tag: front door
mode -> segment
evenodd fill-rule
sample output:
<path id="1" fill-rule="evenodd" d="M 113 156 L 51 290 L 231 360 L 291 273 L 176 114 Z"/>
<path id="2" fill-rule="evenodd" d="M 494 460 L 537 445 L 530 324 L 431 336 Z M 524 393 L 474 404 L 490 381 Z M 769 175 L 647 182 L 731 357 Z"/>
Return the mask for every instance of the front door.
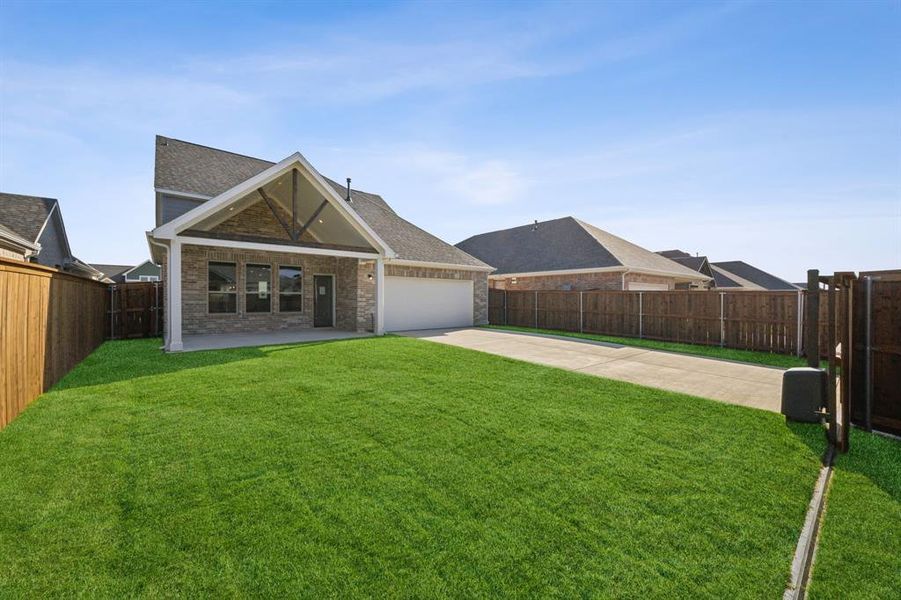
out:
<path id="1" fill-rule="evenodd" d="M 331 327 L 334 325 L 333 312 L 334 303 L 333 298 L 334 291 L 333 286 L 333 276 L 327 275 L 314 275 L 314 327 Z"/>

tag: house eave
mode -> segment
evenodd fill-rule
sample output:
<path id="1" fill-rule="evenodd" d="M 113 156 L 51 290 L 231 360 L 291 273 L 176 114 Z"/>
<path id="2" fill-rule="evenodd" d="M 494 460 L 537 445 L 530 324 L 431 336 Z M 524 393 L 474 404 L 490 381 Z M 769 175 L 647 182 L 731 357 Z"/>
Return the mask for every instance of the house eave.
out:
<path id="1" fill-rule="evenodd" d="M 515 277 L 531 277 L 588 274 L 605 273 L 633 273 L 673 278 L 678 281 L 710 281 L 711 277 L 698 273 L 693 276 L 661 270 L 632 267 L 620 265 L 608 267 L 586 268 L 551 270 L 527 272 L 503 273 L 494 273 L 489 275 L 489 279 L 501 279 Z"/>
<path id="2" fill-rule="evenodd" d="M 443 269 L 473 271 L 490 273 L 495 270 L 492 266 L 482 266 L 448 263 L 424 261 L 405 259 L 396 259 L 385 260 L 387 265 Z"/>
<path id="3" fill-rule="evenodd" d="M 381 257 L 378 252 L 367 252 L 306 246 L 271 243 L 252 242 L 237 240 L 206 237 L 198 237 L 177 235 L 169 241 L 176 241 L 183 245 L 191 245 L 259 251 L 343 257 L 373 260 Z"/>

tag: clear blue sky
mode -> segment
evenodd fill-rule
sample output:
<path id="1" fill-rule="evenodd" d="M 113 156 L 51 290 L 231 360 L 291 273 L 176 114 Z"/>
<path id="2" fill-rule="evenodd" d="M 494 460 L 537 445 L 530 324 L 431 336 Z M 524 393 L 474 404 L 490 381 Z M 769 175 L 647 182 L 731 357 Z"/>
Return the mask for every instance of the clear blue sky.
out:
<path id="1" fill-rule="evenodd" d="M 148 256 L 143 232 L 153 227 L 153 135 L 158 133 L 276 161 L 299 149 L 325 174 L 337 179 L 352 175 L 355 187 L 381 193 L 400 214 L 452 243 L 477 233 L 571 214 L 653 250 L 679 248 L 721 260 L 744 260 L 795 281 L 811 266 L 825 271 L 901 267 L 901 2 L 836 2 L 452 4 L 166 3 L 65 4 L 3 1 L 0 11 L 0 190 L 60 198 L 74 253 L 91 262 L 137 262 Z"/>

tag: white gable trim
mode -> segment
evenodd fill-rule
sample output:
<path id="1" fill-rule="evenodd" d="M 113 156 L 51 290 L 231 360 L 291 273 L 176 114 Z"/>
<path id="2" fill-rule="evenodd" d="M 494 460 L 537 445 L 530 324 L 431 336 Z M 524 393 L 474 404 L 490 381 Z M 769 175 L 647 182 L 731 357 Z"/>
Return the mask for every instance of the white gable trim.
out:
<path id="1" fill-rule="evenodd" d="M 345 201 L 318 173 L 300 153 L 296 152 L 278 163 L 258 174 L 240 183 L 219 195 L 153 230 L 150 235 L 158 239 L 173 239 L 181 233 L 239 200 L 250 193 L 294 168 L 298 169 L 307 180 L 359 233 L 383 255 L 389 258 L 396 256 L 394 252 L 357 213 L 345 205 Z"/>
<path id="2" fill-rule="evenodd" d="M 55 218 L 57 221 L 60 236 L 65 249 L 66 258 L 71 259 L 73 258 L 61 214 L 58 201 L 54 199 L 54 202 L 34 241 L 34 243 L 39 245 L 39 241 L 46 229 L 50 221 Z"/>
<path id="3" fill-rule="evenodd" d="M 208 200 L 212 198 L 212 196 L 188 192 L 184 192 L 165 188 L 155 188 L 155 192 L 166 195 L 189 199 Z"/>

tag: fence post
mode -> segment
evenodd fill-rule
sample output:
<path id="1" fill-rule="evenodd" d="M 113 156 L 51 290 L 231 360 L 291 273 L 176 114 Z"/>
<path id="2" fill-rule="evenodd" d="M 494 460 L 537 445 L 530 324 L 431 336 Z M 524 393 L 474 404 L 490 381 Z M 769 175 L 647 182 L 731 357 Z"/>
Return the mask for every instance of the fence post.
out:
<path id="1" fill-rule="evenodd" d="M 724 313 L 724 293 L 720 291 L 720 346 L 724 348 L 725 340 L 725 336 Z"/>
<path id="2" fill-rule="evenodd" d="M 872 431 L 872 402 L 873 386 L 872 373 L 873 369 L 872 362 L 872 306 L 873 276 L 866 276 L 866 309 L 865 316 L 866 320 L 865 341 L 865 371 L 864 375 L 865 379 L 865 418 L 864 423 L 867 431 Z"/>
<path id="3" fill-rule="evenodd" d="M 583 293 L 581 290 L 579 293 L 579 330 L 581 334 L 583 331 Z"/>
<path id="4" fill-rule="evenodd" d="M 643 336 L 643 293 L 639 291 L 639 338 L 641 339 Z"/>
<path id="5" fill-rule="evenodd" d="M 534 297 L 534 314 L 535 324 L 534 326 L 537 330 L 538 326 L 538 292 L 536 289 Z"/>
<path id="6" fill-rule="evenodd" d="M 796 353 L 798 357 L 802 357 L 803 333 L 804 322 L 803 319 L 803 294 L 801 290 L 798 290 L 797 295 L 797 348 Z"/>
<path id="7" fill-rule="evenodd" d="M 806 353 L 808 366 L 812 368 L 818 368 L 820 359 L 819 344 L 819 271 L 811 268 L 808 272 L 808 278 L 807 285 L 808 289 L 807 310 L 807 349 Z M 845 349 L 843 346 L 843 353 Z"/>
<path id="8" fill-rule="evenodd" d="M 114 301 L 115 297 L 114 292 L 115 285 L 110 283 L 109 287 L 110 295 L 110 339 L 115 339 L 114 326 Z"/>
<path id="9" fill-rule="evenodd" d="M 508 325 L 507 308 L 507 291 L 508 290 L 504 289 L 504 325 Z"/>
<path id="10" fill-rule="evenodd" d="M 158 281 L 154 283 L 154 295 L 155 299 L 153 313 L 154 311 L 154 321 L 155 325 L 154 330 L 154 336 L 159 335 L 161 330 L 160 323 L 159 296 L 159 290 L 160 284 Z"/>

